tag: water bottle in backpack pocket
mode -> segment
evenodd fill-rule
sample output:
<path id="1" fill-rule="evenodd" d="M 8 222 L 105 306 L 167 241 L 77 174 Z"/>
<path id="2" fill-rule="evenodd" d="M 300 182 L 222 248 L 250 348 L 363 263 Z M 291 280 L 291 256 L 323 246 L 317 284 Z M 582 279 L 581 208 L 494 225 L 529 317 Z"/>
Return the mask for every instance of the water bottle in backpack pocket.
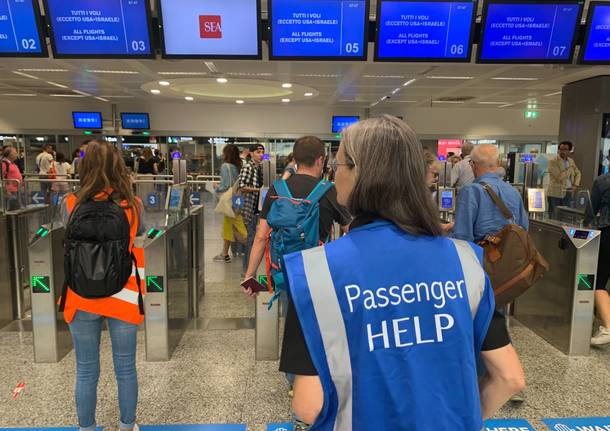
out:
<path id="1" fill-rule="evenodd" d="M 294 198 L 291 193 L 285 180 L 275 180 L 274 186 L 277 196 L 273 197 L 274 201 L 267 215 L 267 222 L 271 229 L 266 248 L 266 271 L 269 282 L 269 286 L 275 294 L 269 304 L 269 308 L 285 287 L 283 268 L 283 256 L 292 253 L 316 247 L 321 245 L 319 229 L 320 217 L 319 202 L 323 197 L 334 185 L 329 181 L 320 181 L 306 198 L 302 199 Z"/>

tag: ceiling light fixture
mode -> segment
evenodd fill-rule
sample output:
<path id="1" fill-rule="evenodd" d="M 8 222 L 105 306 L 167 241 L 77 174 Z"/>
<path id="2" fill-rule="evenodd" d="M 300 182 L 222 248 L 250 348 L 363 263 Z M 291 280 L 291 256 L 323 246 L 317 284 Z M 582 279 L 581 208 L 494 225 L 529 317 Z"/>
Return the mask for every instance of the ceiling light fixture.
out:
<path id="1" fill-rule="evenodd" d="M 185 100 L 191 102 L 189 101 L 194 101 L 194 98 L 190 96 L 186 96 L 185 99 Z"/>
<path id="2" fill-rule="evenodd" d="M 428 76 L 425 78 L 429 79 L 444 80 L 471 80 L 475 78 L 472 76 Z"/>
<path id="3" fill-rule="evenodd" d="M 112 99 L 110 98 L 126 99 L 135 98 L 135 96 L 129 95 L 101 95 L 100 97 L 105 98 Z"/>
<path id="4" fill-rule="evenodd" d="M 109 102 L 109 100 L 102 97 L 96 96 L 95 99 L 105 102 Z"/>
<path id="5" fill-rule="evenodd" d="M 412 79 L 408 81 L 407 81 L 401 85 L 404 87 L 408 86 L 410 85 L 416 81 L 416 79 Z"/>
<path id="6" fill-rule="evenodd" d="M 435 100 L 431 103 L 442 104 L 462 104 L 465 102 L 461 101 L 455 101 Z"/>
<path id="7" fill-rule="evenodd" d="M 503 108 L 512 106 L 515 104 L 513 103 L 509 103 L 501 106 L 499 106 L 499 108 Z"/>
<path id="8" fill-rule="evenodd" d="M 189 76 L 198 76 L 207 75 L 207 73 L 205 72 L 189 72 L 183 71 L 185 72 L 158 72 L 157 74 L 161 76 L 177 76 L 182 75 Z"/>
<path id="9" fill-rule="evenodd" d="M 550 97 L 560 95 L 562 94 L 562 91 L 558 91 L 556 92 L 550 93 L 543 96 L 544 97 Z"/>
<path id="10" fill-rule="evenodd" d="M 75 93 L 83 96 L 89 97 L 93 96 L 92 95 L 86 92 L 85 92 L 78 90 L 71 90 Z"/>
<path id="11" fill-rule="evenodd" d="M 493 77 L 492 80 L 507 81 L 536 81 L 540 78 L 523 77 Z"/>
<path id="12" fill-rule="evenodd" d="M 33 93 L 2 93 L 0 96 L 13 97 L 33 97 L 38 95 L 34 93 Z"/>
<path id="13" fill-rule="evenodd" d="M 396 88 L 396 89 L 392 91 L 392 95 L 396 94 L 397 93 L 401 90 L 400 88 Z"/>
<path id="14" fill-rule="evenodd" d="M 307 92 L 305 93 L 304 94 L 305 97 L 310 97 L 314 95 L 312 92 Z"/>
<path id="15" fill-rule="evenodd" d="M 101 74 L 118 74 L 133 75 L 141 73 L 137 71 L 123 70 L 101 70 L 95 69 L 97 70 L 88 70 L 86 71 L 90 73 Z"/>
<path id="16" fill-rule="evenodd" d="M 28 78 L 38 80 L 41 79 L 37 77 L 29 74 L 17 71 L 12 71 L 12 73 Z"/>
<path id="17" fill-rule="evenodd" d="M 66 69 L 56 69 L 38 68 L 21 68 L 23 69 L 18 69 L 18 71 L 23 72 L 49 72 L 47 73 L 56 72 L 67 72 L 70 70 Z"/>
<path id="18" fill-rule="evenodd" d="M 48 96 L 53 97 L 58 97 L 75 98 L 80 98 L 85 97 L 85 96 L 78 94 L 51 94 Z"/>
<path id="19" fill-rule="evenodd" d="M 402 79 L 405 77 L 402 75 L 363 75 L 363 78 L 382 79 Z"/>
<path id="20" fill-rule="evenodd" d="M 170 82 L 166 81 L 159 81 L 158 84 L 162 86 L 170 86 Z"/>
<path id="21" fill-rule="evenodd" d="M 228 79 L 226 78 L 221 77 L 216 79 L 217 83 L 224 84 L 228 82 Z"/>
<path id="22" fill-rule="evenodd" d="M 153 94 L 157 95 L 161 93 L 162 92 L 158 89 L 152 89 L 149 91 Z"/>
<path id="23" fill-rule="evenodd" d="M 285 89 L 292 88 L 292 84 L 290 83 L 283 83 L 282 86 L 282 88 L 287 88 Z"/>
<path id="24" fill-rule="evenodd" d="M 281 102 L 285 103 L 289 103 L 291 100 L 287 98 L 285 98 L 281 100 L 283 101 Z"/>
<path id="25" fill-rule="evenodd" d="M 508 103 L 509 102 L 504 102 L 486 101 L 480 101 L 475 103 L 478 103 L 476 104 L 489 105 L 503 105 Z"/>
<path id="26" fill-rule="evenodd" d="M 243 104 L 245 103 L 244 100 L 236 100 L 235 103 L 238 104 Z"/>
<path id="27" fill-rule="evenodd" d="M 64 89 L 68 88 L 67 86 L 50 81 L 46 81 L 47 84 L 60 88 Z"/>
<path id="28" fill-rule="evenodd" d="M 204 62 L 205 66 L 213 73 L 217 73 L 219 71 L 213 62 Z"/>

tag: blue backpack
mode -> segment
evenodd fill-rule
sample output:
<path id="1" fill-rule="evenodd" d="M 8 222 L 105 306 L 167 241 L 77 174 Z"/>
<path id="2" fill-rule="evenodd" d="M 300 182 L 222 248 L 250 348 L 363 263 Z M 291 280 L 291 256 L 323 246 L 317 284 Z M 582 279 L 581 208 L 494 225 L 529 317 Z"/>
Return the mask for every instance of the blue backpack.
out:
<path id="1" fill-rule="evenodd" d="M 334 185 L 328 181 L 320 181 L 306 198 L 302 199 L 294 198 L 291 193 L 285 180 L 276 180 L 273 185 L 277 194 L 267 216 L 267 222 L 272 229 L 267 242 L 266 253 L 266 270 L 269 290 L 275 292 L 268 308 L 279 297 L 281 290 L 285 288 L 283 269 L 283 256 L 292 253 L 316 247 L 321 245 L 319 233 L 319 223 L 320 219 L 319 202 L 323 197 Z"/>

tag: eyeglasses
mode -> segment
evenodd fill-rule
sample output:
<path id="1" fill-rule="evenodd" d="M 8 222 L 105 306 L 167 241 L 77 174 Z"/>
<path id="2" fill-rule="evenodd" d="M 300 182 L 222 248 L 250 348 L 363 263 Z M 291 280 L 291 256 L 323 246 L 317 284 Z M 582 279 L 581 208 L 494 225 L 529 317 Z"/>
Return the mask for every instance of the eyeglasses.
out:
<path id="1" fill-rule="evenodd" d="M 333 159 L 330 164 L 331 170 L 332 168 L 333 173 L 337 173 L 336 172 L 339 166 L 346 166 L 353 167 L 354 165 L 354 163 L 353 162 L 343 163 L 338 163 L 338 161 L 337 159 Z"/>

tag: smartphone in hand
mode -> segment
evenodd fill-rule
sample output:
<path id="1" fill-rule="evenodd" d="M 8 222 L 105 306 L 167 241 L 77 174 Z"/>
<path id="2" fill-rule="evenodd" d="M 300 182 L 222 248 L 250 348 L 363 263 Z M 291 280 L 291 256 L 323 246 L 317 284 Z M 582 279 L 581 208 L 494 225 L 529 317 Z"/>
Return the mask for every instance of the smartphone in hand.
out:
<path id="1" fill-rule="evenodd" d="M 246 290 L 249 289 L 254 293 L 265 291 L 268 289 L 252 277 L 247 279 L 240 284 L 241 287 Z"/>

